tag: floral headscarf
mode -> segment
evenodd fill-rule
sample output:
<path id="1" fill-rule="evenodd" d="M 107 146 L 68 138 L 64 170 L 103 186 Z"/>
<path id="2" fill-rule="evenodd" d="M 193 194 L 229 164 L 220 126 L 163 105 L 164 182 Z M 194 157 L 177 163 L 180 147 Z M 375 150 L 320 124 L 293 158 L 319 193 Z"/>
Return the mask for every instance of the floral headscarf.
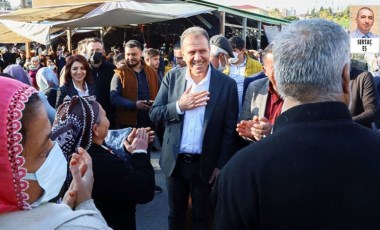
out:
<path id="1" fill-rule="evenodd" d="M 95 123 L 99 122 L 99 105 L 94 96 L 86 97 L 81 97 L 76 95 L 71 98 L 67 97 L 62 105 L 58 107 L 55 119 L 52 128 L 51 139 L 59 144 L 68 162 L 69 162 L 73 153 L 80 147 L 88 150 L 92 143 L 92 128 Z M 69 186 L 72 179 L 70 170 L 68 170 L 66 182 Z"/>
<path id="2" fill-rule="evenodd" d="M 22 113 L 29 98 L 36 91 L 33 87 L 23 84 L 22 82 L 7 78 L 0 78 L 0 85 L 2 86 L 0 92 L 0 186 L 0 214 L 23 209 L 32 209 L 27 201 L 29 197 L 25 192 L 29 185 L 27 181 L 23 179 L 26 174 L 26 170 L 24 167 L 25 159 L 21 155 L 23 148 L 21 142 L 23 137 L 20 131 L 22 126 L 21 123 Z"/>

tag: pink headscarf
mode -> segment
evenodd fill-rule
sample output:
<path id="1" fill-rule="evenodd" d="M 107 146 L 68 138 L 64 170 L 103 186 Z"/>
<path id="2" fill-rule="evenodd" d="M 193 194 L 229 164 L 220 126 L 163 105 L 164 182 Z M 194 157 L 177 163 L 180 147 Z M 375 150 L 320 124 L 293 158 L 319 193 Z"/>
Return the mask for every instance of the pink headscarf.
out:
<path id="1" fill-rule="evenodd" d="M 15 80 L 7 78 L 0 78 L 0 85 L 2 86 L 0 92 L 0 214 L 23 209 L 32 209 L 27 201 L 29 197 L 25 192 L 29 185 L 27 181 L 23 179 L 26 174 L 26 170 L 24 167 L 25 159 L 21 155 L 23 148 L 21 144 L 22 139 L 22 135 L 20 132 L 22 126 L 21 124 L 22 112 L 29 97 L 37 91 L 32 87 Z"/>

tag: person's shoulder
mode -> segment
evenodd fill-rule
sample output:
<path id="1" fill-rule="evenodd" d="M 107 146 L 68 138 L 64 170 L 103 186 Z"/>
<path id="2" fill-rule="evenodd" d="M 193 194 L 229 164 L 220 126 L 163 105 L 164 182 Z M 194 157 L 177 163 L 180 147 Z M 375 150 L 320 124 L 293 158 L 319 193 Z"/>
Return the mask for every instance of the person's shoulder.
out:
<path id="1" fill-rule="evenodd" d="M 358 34 L 357 30 L 352 31 L 350 33 L 350 37 L 353 38 L 360 38 L 362 37 Z"/>
<path id="2" fill-rule="evenodd" d="M 211 75 L 212 77 L 225 78 L 230 79 L 234 81 L 233 79 L 226 74 L 220 71 L 215 68 L 210 64 L 210 67 L 208 68 L 211 68 Z"/>
<path id="3" fill-rule="evenodd" d="M 350 80 L 359 80 L 365 78 L 373 78 L 373 74 L 372 76 L 371 72 L 360 69 L 356 67 L 351 67 L 350 74 Z"/>
<path id="4" fill-rule="evenodd" d="M 182 76 L 184 77 L 186 73 L 186 67 L 176 67 L 174 68 L 173 68 L 166 73 L 166 77 L 175 77 Z"/>
<path id="5" fill-rule="evenodd" d="M 250 83 L 248 86 L 248 88 L 260 88 L 264 86 L 265 85 L 269 84 L 269 78 L 265 77 L 263 78 L 261 78 L 251 82 Z"/>
<path id="6" fill-rule="evenodd" d="M 260 79 L 264 77 L 266 77 L 265 73 L 262 71 L 255 73 L 251 75 L 244 79 L 249 80 L 249 79 L 251 80 L 255 80 Z"/>
<path id="7" fill-rule="evenodd" d="M 371 32 L 369 32 L 369 37 L 372 38 L 378 38 L 379 36 Z"/>
<path id="8" fill-rule="evenodd" d="M 72 88 L 72 84 L 68 83 L 66 83 L 64 84 L 57 89 L 62 92 L 64 91 L 67 91 L 71 86 Z"/>
<path id="9" fill-rule="evenodd" d="M 257 158 L 257 154 L 259 154 L 258 150 L 255 142 L 255 145 L 251 144 L 235 153 L 232 157 L 223 168 L 223 172 L 224 170 L 227 175 L 240 175 L 252 173 L 258 167 L 254 166 L 258 163 Z"/>
<path id="10" fill-rule="evenodd" d="M 248 62 L 252 63 L 256 65 L 261 65 L 259 66 L 263 65 L 257 60 L 251 57 L 250 57 L 248 53 L 245 53 L 245 58 L 246 56 L 247 62 Z"/>
<path id="11" fill-rule="evenodd" d="M 218 80 L 218 82 L 225 84 L 230 84 L 234 85 L 235 84 L 236 86 L 236 81 L 227 75 L 220 71 L 212 67 L 209 68 L 213 68 L 211 70 L 211 78 L 217 78 Z"/>
<path id="12" fill-rule="evenodd" d="M 105 61 L 103 61 L 101 67 L 102 68 L 109 70 L 113 70 L 116 69 L 116 66 L 113 64 L 109 62 Z"/>

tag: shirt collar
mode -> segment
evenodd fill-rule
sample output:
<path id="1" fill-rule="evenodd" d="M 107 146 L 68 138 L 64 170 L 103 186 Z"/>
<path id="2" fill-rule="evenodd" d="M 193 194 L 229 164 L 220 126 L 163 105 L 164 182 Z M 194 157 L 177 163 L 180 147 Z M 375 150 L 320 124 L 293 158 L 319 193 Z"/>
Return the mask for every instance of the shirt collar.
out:
<path id="1" fill-rule="evenodd" d="M 211 68 L 210 64 L 209 64 L 207 73 L 204 79 L 203 79 L 197 84 L 194 81 L 191 77 L 189 70 L 186 71 L 185 79 L 189 82 L 191 82 L 191 84 L 197 85 L 200 85 L 205 84 L 209 82 L 211 77 Z"/>
<path id="2" fill-rule="evenodd" d="M 366 34 L 362 33 L 359 29 L 356 29 L 355 32 L 357 36 L 361 38 L 365 35 L 366 35 Z M 368 32 L 367 35 L 369 36 L 370 36 L 371 32 Z"/>
<path id="3" fill-rule="evenodd" d="M 74 88 L 79 92 L 81 92 L 82 94 L 82 90 L 76 86 L 75 82 L 73 81 L 72 80 Z M 86 81 L 84 81 L 85 87 L 86 89 L 84 93 L 88 92 L 88 89 Z"/>

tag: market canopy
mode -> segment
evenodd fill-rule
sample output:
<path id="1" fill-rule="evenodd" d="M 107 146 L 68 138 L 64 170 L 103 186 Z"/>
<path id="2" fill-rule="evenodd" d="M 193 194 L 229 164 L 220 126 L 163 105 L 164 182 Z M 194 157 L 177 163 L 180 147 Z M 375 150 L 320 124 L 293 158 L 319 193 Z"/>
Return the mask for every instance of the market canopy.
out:
<path id="1" fill-rule="evenodd" d="M 189 17 L 195 15 L 211 12 L 214 8 L 191 3 L 187 3 L 182 1 L 161 1 L 153 0 L 149 1 L 119 1 L 105 2 L 97 8 L 80 18 L 55 25 L 57 27 L 68 27 L 72 28 L 79 27 L 106 26 L 122 26 L 130 24 L 142 24 Z"/>
<path id="2" fill-rule="evenodd" d="M 0 19 L 5 19 L 10 20 L 27 22 L 38 21 L 63 21 L 75 19 L 79 18 L 98 7 L 102 3 L 95 3 L 93 4 L 83 4 L 67 6 L 53 7 L 31 8 L 25 8 L 14 11 L 7 14 L 0 15 Z"/>
<path id="3" fill-rule="evenodd" d="M 8 20 L 0 20 L 0 43 L 22 43 L 34 41 L 43 44 L 48 44 L 51 38 L 50 36 L 51 34 L 60 30 L 60 28 L 52 28 L 52 24 L 39 24 L 33 23 L 19 22 Z"/>

